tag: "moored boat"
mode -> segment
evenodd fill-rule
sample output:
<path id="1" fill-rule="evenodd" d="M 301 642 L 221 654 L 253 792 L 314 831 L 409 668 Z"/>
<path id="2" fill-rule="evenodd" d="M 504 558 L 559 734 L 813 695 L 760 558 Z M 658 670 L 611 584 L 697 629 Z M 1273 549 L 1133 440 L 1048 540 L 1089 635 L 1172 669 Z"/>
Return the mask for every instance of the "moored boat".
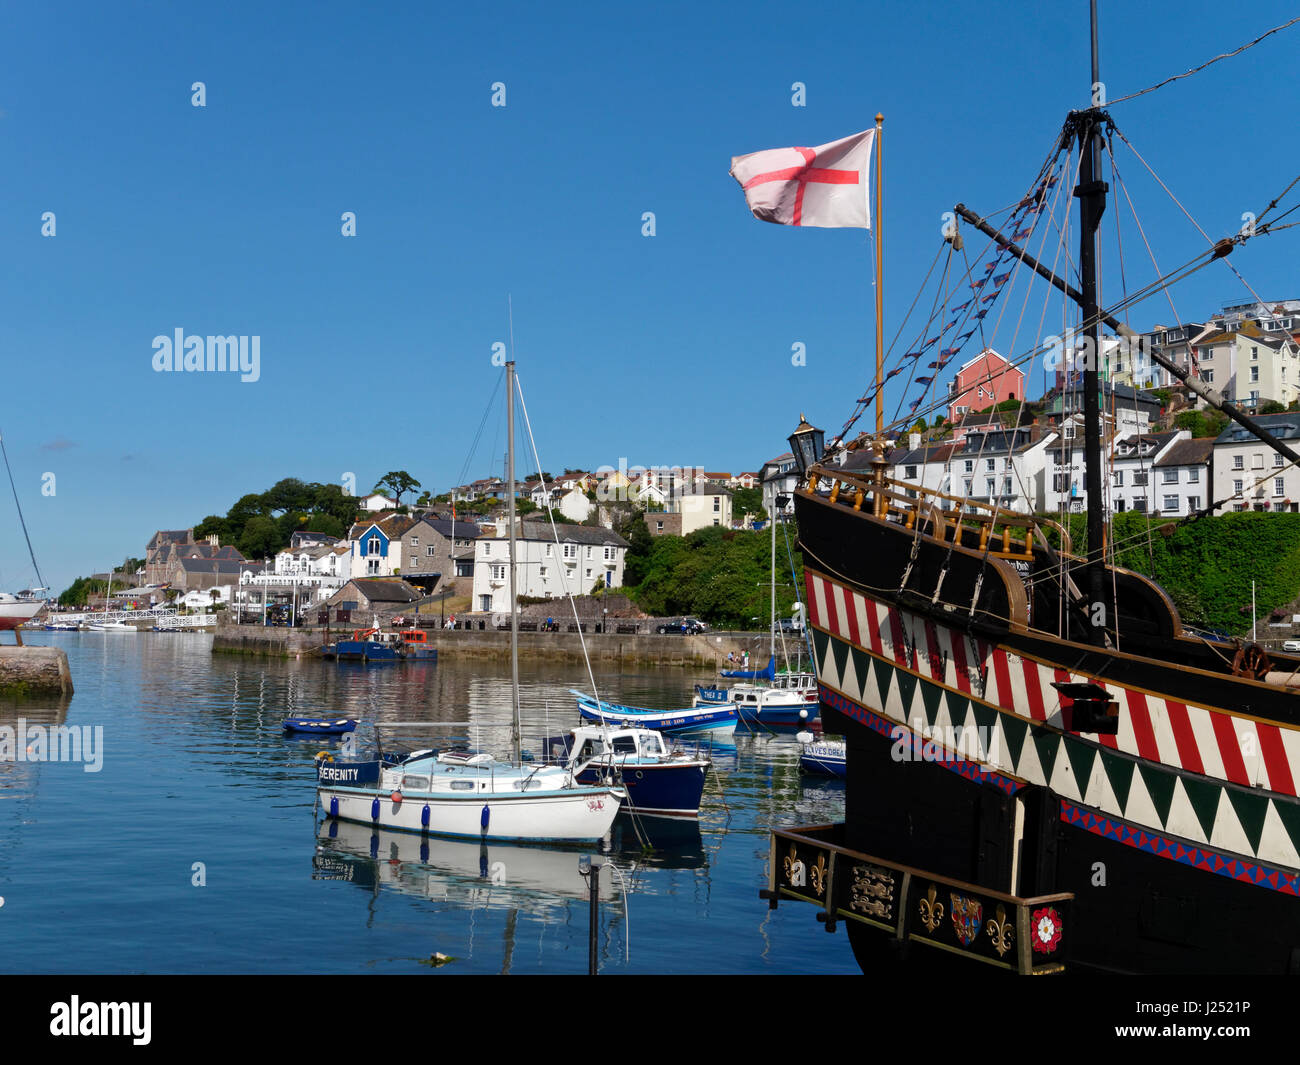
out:
<path id="1" fill-rule="evenodd" d="M 720 738 L 734 734 L 738 717 L 734 703 L 718 704 L 714 703 L 671 710 L 658 710 L 631 706 L 596 700 L 583 692 L 570 690 L 577 700 L 578 708 L 583 718 L 593 721 L 651 729 L 667 734 L 690 733 L 706 733 Z"/>
<path id="2" fill-rule="evenodd" d="M 575 728 L 565 735 L 547 740 L 544 749 L 548 758 L 563 760 L 581 783 L 593 784 L 611 775 L 626 790 L 625 808 L 632 813 L 679 817 L 698 817 L 706 777 L 711 764 L 710 759 L 697 749 L 694 753 L 671 747 L 662 734 L 654 730 L 637 727 L 614 728 L 592 725 Z"/>

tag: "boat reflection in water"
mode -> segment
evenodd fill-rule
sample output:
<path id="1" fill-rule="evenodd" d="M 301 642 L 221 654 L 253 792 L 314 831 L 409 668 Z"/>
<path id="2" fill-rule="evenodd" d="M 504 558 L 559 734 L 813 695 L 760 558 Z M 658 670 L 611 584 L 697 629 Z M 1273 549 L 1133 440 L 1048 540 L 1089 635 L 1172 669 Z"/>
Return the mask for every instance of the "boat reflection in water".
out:
<path id="1" fill-rule="evenodd" d="M 540 915 L 565 907 L 572 901 L 589 899 L 589 885 L 578 870 L 582 848 L 557 849 L 449 839 L 374 828 L 370 826 L 326 819 L 318 825 L 317 848 L 313 861 L 313 880 L 343 880 L 377 892 L 381 886 L 406 894 L 438 901 L 452 901 L 475 907 L 502 908 Z M 601 901 L 610 901 L 621 895 L 613 872 L 603 872 L 600 879 Z"/>

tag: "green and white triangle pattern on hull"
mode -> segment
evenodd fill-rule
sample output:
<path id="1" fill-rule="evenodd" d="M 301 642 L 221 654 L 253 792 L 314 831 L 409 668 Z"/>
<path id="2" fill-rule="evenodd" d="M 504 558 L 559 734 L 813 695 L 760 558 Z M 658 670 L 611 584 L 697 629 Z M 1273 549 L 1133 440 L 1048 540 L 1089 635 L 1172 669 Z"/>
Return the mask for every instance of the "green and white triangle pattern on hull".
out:
<path id="1" fill-rule="evenodd" d="M 1300 805 L 1277 802 L 1273 797 L 1133 757 L 1009 713 L 982 700 L 948 688 L 815 628 L 813 646 L 820 683 L 949 751 L 955 737 L 961 744 L 954 755 L 1000 773 L 1048 787 L 1065 799 L 1147 829 L 1291 869 L 1300 868 Z"/>

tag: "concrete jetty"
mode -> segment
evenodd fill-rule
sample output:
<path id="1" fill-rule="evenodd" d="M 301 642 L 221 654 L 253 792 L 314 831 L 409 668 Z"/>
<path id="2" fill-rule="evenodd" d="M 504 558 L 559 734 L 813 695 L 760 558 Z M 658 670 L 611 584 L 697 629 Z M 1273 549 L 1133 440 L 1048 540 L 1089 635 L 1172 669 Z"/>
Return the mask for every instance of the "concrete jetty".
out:
<path id="1" fill-rule="evenodd" d="M 0 695 L 14 697 L 37 696 L 70 696 L 74 691 L 66 653 L 61 648 L 46 646 L 16 646 L 0 645 Z"/>

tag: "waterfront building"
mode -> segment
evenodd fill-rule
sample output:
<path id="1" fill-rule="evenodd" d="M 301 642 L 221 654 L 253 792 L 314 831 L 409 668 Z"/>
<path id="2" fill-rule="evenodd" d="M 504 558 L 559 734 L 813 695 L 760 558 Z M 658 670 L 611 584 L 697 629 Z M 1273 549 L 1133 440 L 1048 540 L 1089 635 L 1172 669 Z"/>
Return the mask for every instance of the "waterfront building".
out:
<path id="1" fill-rule="evenodd" d="M 557 524 L 553 535 L 550 523 L 521 522 L 517 540 L 516 591 L 519 596 L 535 598 L 560 598 L 568 592 L 578 595 L 590 593 L 599 580 L 607 588 L 622 587 L 627 540 L 605 528 Z M 509 546 L 503 522 L 496 537 L 480 537 L 476 542 L 473 582 L 473 605 L 478 611 L 509 611 Z"/>
<path id="2" fill-rule="evenodd" d="M 1212 460 L 1213 497 L 1216 501 L 1227 498 L 1231 501 L 1219 511 L 1255 511 L 1297 512 L 1300 508 L 1300 471 L 1236 423 L 1231 423 L 1214 440 Z M 1257 423 L 1294 448 L 1300 440 L 1300 411 L 1258 416 Z"/>
<path id="3" fill-rule="evenodd" d="M 401 515 L 393 515 L 373 521 L 355 523 L 348 534 L 351 546 L 350 563 L 346 576 L 357 577 L 386 577 L 399 573 L 402 566 L 402 536 L 418 519 Z"/>

